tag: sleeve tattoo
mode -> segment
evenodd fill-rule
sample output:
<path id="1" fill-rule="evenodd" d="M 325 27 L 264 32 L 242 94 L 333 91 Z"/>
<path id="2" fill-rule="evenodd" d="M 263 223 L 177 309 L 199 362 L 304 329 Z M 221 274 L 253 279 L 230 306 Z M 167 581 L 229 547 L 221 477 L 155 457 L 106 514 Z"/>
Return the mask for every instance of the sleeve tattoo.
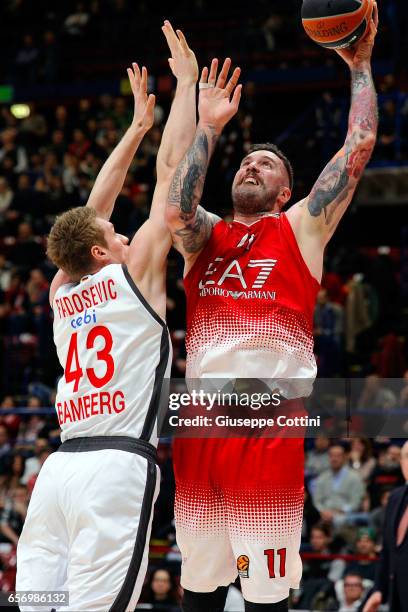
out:
<path id="1" fill-rule="evenodd" d="M 205 179 L 211 155 L 215 147 L 217 138 L 214 130 L 209 127 L 204 128 L 198 127 L 195 138 L 187 154 L 177 168 L 170 187 L 168 205 L 179 208 L 179 219 L 182 226 L 173 232 L 175 236 L 181 240 L 184 250 L 188 253 L 193 253 L 199 251 L 208 239 L 213 225 L 211 215 L 199 206 L 203 192 Z"/>
<path id="2" fill-rule="evenodd" d="M 371 155 L 374 145 L 378 122 L 378 112 L 376 95 L 371 75 L 369 71 L 352 70 L 352 100 L 349 118 L 349 129 L 344 147 L 338 153 L 329 163 L 320 175 L 311 192 L 308 201 L 308 208 L 311 216 L 318 217 L 323 211 L 326 225 L 330 225 L 336 217 L 336 212 L 355 188 Z"/>

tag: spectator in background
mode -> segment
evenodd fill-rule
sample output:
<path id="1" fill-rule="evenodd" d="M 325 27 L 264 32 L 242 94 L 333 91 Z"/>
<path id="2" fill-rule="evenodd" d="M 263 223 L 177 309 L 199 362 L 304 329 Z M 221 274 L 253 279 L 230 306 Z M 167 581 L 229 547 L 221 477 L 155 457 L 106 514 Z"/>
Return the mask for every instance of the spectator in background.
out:
<path id="1" fill-rule="evenodd" d="M 395 145 L 397 137 L 397 123 L 396 106 L 394 100 L 390 99 L 386 99 L 380 107 L 379 119 L 378 135 L 375 154 L 377 159 L 391 161 L 396 160 L 396 152 Z"/>
<path id="2" fill-rule="evenodd" d="M 314 447 L 306 453 L 305 473 L 309 481 L 315 478 L 330 467 L 329 458 L 329 451 L 330 441 L 328 437 L 320 434 L 313 440 Z"/>
<path id="3" fill-rule="evenodd" d="M 26 222 L 19 223 L 16 242 L 10 254 L 10 258 L 11 262 L 23 269 L 29 270 L 33 267 L 37 267 L 44 258 L 44 249 L 37 239 L 36 240 L 33 234 L 33 229 L 31 224 Z"/>
<path id="4" fill-rule="evenodd" d="M 25 467 L 25 457 L 21 454 L 19 452 L 15 452 L 12 456 L 11 466 L 10 469 L 8 481 L 8 486 L 11 491 L 16 487 L 21 484 L 21 480 L 24 473 Z"/>
<path id="5" fill-rule="evenodd" d="M 306 558 L 303 563 L 303 573 L 301 587 L 295 594 L 296 608 L 303 609 L 309 609 L 316 595 L 320 591 L 327 593 L 331 593 L 333 584 L 342 577 L 346 563 L 340 559 L 330 560 L 323 557 L 332 554 L 333 550 L 331 549 L 332 539 L 332 535 L 330 525 L 323 523 L 318 523 L 311 529 L 310 548 L 304 551 L 320 555 L 324 558 Z"/>
<path id="6" fill-rule="evenodd" d="M 393 391 L 384 386 L 382 379 L 376 374 L 373 374 L 366 377 L 363 389 L 358 401 L 358 406 L 359 410 L 367 408 L 368 409 L 381 411 L 394 408 L 397 404 L 397 397 Z"/>
<path id="7" fill-rule="evenodd" d="M 89 13 L 85 9 L 85 5 L 81 2 L 76 3 L 76 10 L 68 16 L 65 20 L 64 24 L 64 28 L 67 34 L 74 37 L 79 36 L 84 36 L 90 17 Z"/>
<path id="8" fill-rule="evenodd" d="M 64 187 L 67 194 L 72 194 L 76 197 L 76 191 L 79 185 L 78 173 L 79 171 L 79 160 L 73 155 L 65 152 L 63 163 L 62 178 Z"/>
<path id="9" fill-rule="evenodd" d="M 0 253 L 0 292 L 4 292 L 8 290 L 10 286 L 12 273 L 12 268 L 10 262 L 7 261 L 6 256 L 2 253 Z M 1 313 L 0 316 L 1 319 Z"/>
<path id="10" fill-rule="evenodd" d="M 16 448 L 23 449 L 29 449 L 34 450 L 36 441 L 39 433 L 45 425 L 45 421 L 44 418 L 34 413 L 32 416 L 24 417 L 24 421 L 20 426 L 19 433 L 16 440 Z M 28 398 L 27 404 L 27 408 L 36 410 L 42 407 L 42 403 L 40 398 L 34 395 L 33 395 Z"/>
<path id="11" fill-rule="evenodd" d="M 48 446 L 41 449 L 38 453 L 39 467 L 37 473 L 31 475 L 27 482 L 27 488 L 28 494 L 31 498 L 31 495 L 40 471 L 46 460 L 50 455 L 54 451 Z"/>
<path id="12" fill-rule="evenodd" d="M 11 278 L 9 289 L 5 292 L 4 301 L 6 311 L 7 319 L 6 333 L 10 336 L 17 336 L 30 331 L 30 318 L 31 314 L 29 301 L 23 280 L 22 275 L 14 272 Z"/>
<path id="13" fill-rule="evenodd" d="M 23 218 L 28 217 L 32 214 L 33 208 L 36 204 L 36 199 L 32 187 L 30 177 L 28 173 L 23 173 L 18 176 L 17 182 L 17 186 L 14 197 L 12 210 L 9 211 L 14 213 L 13 218 L 13 229 L 12 233 L 15 234 L 18 228 L 18 224 Z"/>
<path id="14" fill-rule="evenodd" d="M 171 606 L 177 606 L 179 602 L 177 595 L 177 588 L 173 577 L 167 569 L 163 569 L 157 568 L 151 573 L 144 595 L 142 595 L 141 600 L 145 603 L 153 604 L 153 610 L 166 610 Z"/>
<path id="15" fill-rule="evenodd" d="M 47 303 L 48 299 L 49 283 L 41 269 L 35 268 L 30 271 L 29 279 L 26 285 L 26 288 L 31 304 L 35 305 Z"/>
<path id="16" fill-rule="evenodd" d="M 346 352 L 353 353 L 359 345 L 359 339 L 363 333 L 370 329 L 373 323 L 368 301 L 367 296 L 367 291 L 369 288 L 364 280 L 364 275 L 360 273 L 355 273 L 348 281 L 345 286 L 346 293 L 345 308 L 345 334 Z"/>
<path id="17" fill-rule="evenodd" d="M 373 529 L 375 534 L 377 534 L 376 541 L 377 546 L 381 546 L 382 533 L 384 524 L 385 514 L 385 509 L 392 489 L 388 488 L 384 488 L 381 494 L 380 499 L 380 505 L 371 511 L 369 519 L 369 526 Z"/>
<path id="18" fill-rule="evenodd" d="M 350 465 L 354 470 L 358 472 L 364 482 L 367 482 L 376 464 L 376 462 L 373 456 L 372 445 L 371 441 L 367 438 L 353 438 L 351 442 L 350 460 Z"/>
<path id="19" fill-rule="evenodd" d="M 337 610 L 340 612 L 357 612 L 362 604 L 363 603 L 366 589 L 364 588 L 363 581 L 360 575 L 351 573 L 345 575 L 344 579 L 337 582 L 335 586 L 337 600 L 338 602 L 338 606 Z"/>
<path id="20" fill-rule="evenodd" d="M 82 160 L 84 159 L 86 154 L 91 147 L 91 143 L 86 137 L 83 131 L 77 128 L 73 132 L 72 141 L 68 147 L 68 152 L 78 158 Z M 115 146 L 118 140 L 115 134 Z"/>
<path id="21" fill-rule="evenodd" d="M 61 129 L 55 129 L 51 135 L 51 140 L 47 147 L 47 151 L 54 153 L 57 159 L 59 164 L 62 165 L 63 160 L 66 149 L 66 145 L 64 133 Z"/>
<path id="22" fill-rule="evenodd" d="M 18 432 L 19 426 L 21 421 L 20 417 L 14 414 L 4 414 L 4 411 L 12 409 L 16 407 L 14 399 L 11 395 L 6 395 L 2 400 L 0 406 L 0 424 L 6 427 L 11 437 L 15 438 Z"/>
<path id="23" fill-rule="evenodd" d="M 39 437 L 35 441 L 34 452 L 34 456 L 30 457 L 26 460 L 24 473 L 21 479 L 22 484 L 26 485 L 30 479 L 34 474 L 38 474 L 41 466 L 39 458 L 40 454 L 43 449 L 48 448 L 48 439 Z"/>
<path id="24" fill-rule="evenodd" d="M 316 507 L 319 511 L 323 521 L 338 527 L 346 521 L 348 517 L 352 518 L 352 514 L 359 510 L 364 496 L 364 485 L 360 476 L 347 465 L 348 460 L 345 449 L 340 445 L 333 445 L 329 450 L 329 455 L 330 469 L 324 472 L 317 478 L 313 498 Z"/>
<path id="25" fill-rule="evenodd" d="M 376 550 L 376 535 L 374 530 L 369 528 L 363 528 L 358 531 L 357 539 L 353 553 L 357 555 L 367 557 L 367 559 L 361 559 L 349 562 L 346 568 L 346 574 L 356 574 L 360 576 L 364 579 L 369 580 L 374 583 L 378 562 Z"/>
<path id="26" fill-rule="evenodd" d="M 38 78 L 38 72 L 39 50 L 34 43 L 33 35 L 29 34 L 25 34 L 22 40 L 22 43 L 16 54 L 14 62 L 14 74 L 16 83 L 36 83 Z"/>
<path id="27" fill-rule="evenodd" d="M 8 182 L 6 178 L 0 176 L 0 223 L 3 225 L 7 212 L 11 205 L 13 200 L 14 195 L 13 191 L 10 187 Z"/>
<path id="28" fill-rule="evenodd" d="M 384 490 L 400 486 L 404 482 L 400 466 L 400 460 L 401 450 L 399 446 L 393 445 L 389 445 L 387 448 L 382 450 L 379 455 L 377 464 L 370 477 L 368 483 L 368 490 L 370 497 L 370 504 L 372 510 L 380 505 L 381 496 Z"/>
<path id="29" fill-rule="evenodd" d="M 61 130 L 64 135 L 64 141 L 69 137 L 72 127 L 72 118 L 68 116 L 68 111 L 66 106 L 62 105 L 58 105 L 55 110 L 54 117 L 51 121 L 51 130 Z"/>
<path id="30" fill-rule="evenodd" d="M 328 294 L 326 289 L 321 289 L 318 294 L 314 314 L 314 323 L 315 351 L 318 357 L 318 363 L 319 375 L 322 377 L 331 377 L 339 374 L 340 370 L 341 344 L 344 328 L 343 321 L 343 309 L 341 305 L 329 302 Z"/>
<path id="31" fill-rule="evenodd" d="M 16 144 L 16 140 L 18 135 L 18 130 L 14 127 L 9 127 L 2 131 L 0 137 L 1 142 L 0 155 L 0 162 L 4 162 L 8 158 L 11 162 L 11 168 L 7 163 L 7 167 L 3 166 L 3 170 L 2 172 L 0 166 L 0 174 L 9 175 L 10 183 L 14 187 L 14 174 L 26 171 L 28 164 L 27 154 L 25 148 L 19 144 Z"/>
<path id="32" fill-rule="evenodd" d="M 4 425 L 0 425 L 0 473 L 2 474 L 6 473 L 9 469 L 11 464 L 12 458 L 12 448 L 9 439 L 9 433 L 7 429 Z"/>
<path id="33" fill-rule="evenodd" d="M 401 338 L 395 333 L 391 332 L 382 337 L 378 342 L 378 351 L 375 352 L 371 360 L 376 372 L 383 378 L 401 378 L 406 368 L 406 360 L 405 356 L 406 352 L 405 345 L 405 339 Z"/>
<path id="34" fill-rule="evenodd" d="M 0 530 L 3 536 L 3 540 L 17 546 L 18 540 L 22 530 L 27 512 L 28 504 L 28 498 L 26 486 L 19 484 L 11 492 L 10 498 L 6 502 L 4 509 L 1 516 L 0 526 Z"/>
<path id="35" fill-rule="evenodd" d="M 31 152 L 45 143 L 45 140 L 48 133 L 48 126 L 44 115 L 40 113 L 37 107 L 34 103 L 30 103 L 30 112 L 29 116 L 22 120 L 20 127 L 22 138 L 27 147 Z"/>
<path id="36" fill-rule="evenodd" d="M 40 53 L 40 76 L 45 83 L 53 83 L 57 80 L 58 74 L 60 53 L 56 35 L 52 30 L 47 30 L 43 35 L 43 41 Z"/>

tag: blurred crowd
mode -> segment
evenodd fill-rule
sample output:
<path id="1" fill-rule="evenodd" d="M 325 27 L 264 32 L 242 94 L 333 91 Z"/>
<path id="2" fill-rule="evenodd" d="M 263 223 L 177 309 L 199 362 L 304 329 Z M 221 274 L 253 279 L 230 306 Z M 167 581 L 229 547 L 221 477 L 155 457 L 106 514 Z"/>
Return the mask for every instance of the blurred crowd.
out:
<path id="1" fill-rule="evenodd" d="M 168 12 L 167 4 L 156 1 L 96 0 L 88 2 L 9 0 L 0 6 L 5 53 L 0 57 L 0 81 L 20 86 L 64 82 L 82 75 L 89 78 L 116 77 L 129 60 L 143 58 L 158 80 L 165 70 L 165 48 L 160 59 L 149 41 L 156 37 L 162 17 L 174 18 L 189 36 L 201 62 L 233 52 L 253 71 L 246 81 L 241 109 L 221 138 L 207 180 L 203 204 L 225 218 L 230 218 L 230 185 L 241 158 L 250 143 L 280 136 L 279 143 L 294 163 L 296 183 L 294 199 L 303 197 L 325 161 L 335 152 L 346 132 L 348 103 L 329 90 L 306 97 L 301 109 L 296 96 L 279 94 L 278 103 L 266 93 L 267 70 L 333 65 L 333 56 L 310 43 L 293 17 L 301 4 L 296 0 L 273 2 L 255 0 L 248 17 L 248 4 L 240 0 L 228 9 L 208 0 L 181 1 Z M 22 528 L 29 498 L 42 464 L 59 445 L 59 425 L 51 409 L 60 372 L 52 337 L 52 313 L 48 300 L 49 285 L 55 271 L 45 255 L 46 237 L 57 215 L 71 207 L 86 203 L 98 171 L 131 121 L 132 107 L 128 98 L 107 95 L 50 102 L 31 102 L 28 117 L 17 120 L 6 103 L 0 110 L 0 589 L 12 590 L 15 577 L 15 546 Z M 300 590 L 293 594 L 292 608 L 320 610 L 356 610 L 373 580 L 379 552 L 384 508 L 391 490 L 403 482 L 400 464 L 402 439 L 377 438 L 331 439 L 322 436 L 306 442 L 306 494 L 303 536 L 304 576 Z M 320 378 L 357 377 L 364 379 L 358 405 L 377 409 L 408 408 L 408 373 L 406 335 L 408 290 L 403 291 L 403 268 L 408 266 L 408 246 L 400 248 L 399 235 L 390 246 L 373 242 L 361 233 L 356 247 L 341 230 L 327 254 L 324 277 L 314 313 L 315 348 Z M 375 58 L 390 60 L 378 82 L 381 95 L 379 138 L 372 166 L 408 163 L 408 98 L 400 92 L 404 85 L 404 68 L 398 61 L 407 42 L 408 7 L 400 0 L 389 0 L 383 10 L 381 36 Z M 163 481 L 153 523 L 151 565 L 142 598 L 145 609 L 178 610 L 180 557 L 175 540 L 173 511 L 174 485 L 170 440 L 164 440 L 158 449 Z M 158 97 L 154 125 L 140 146 L 117 202 L 112 220 L 118 232 L 132 237 L 147 217 L 154 186 L 155 161 L 171 99 L 171 91 Z M 181 260 L 172 252 L 168 270 L 168 321 L 174 348 L 172 376 L 183 377 L 185 370 L 185 307 Z M 231 589 L 226 610 L 244 610 L 239 591 Z M 380 381 L 396 377 L 406 381 L 398 393 Z M 109 46 L 100 41 L 115 40 L 115 62 Z"/>
<path id="2" fill-rule="evenodd" d="M 63 0 L 57 3 L 47 0 L 7 0 L 0 5 L 0 16 L 4 31 L 4 53 L 0 59 L 0 74 L 15 83 L 52 83 L 75 74 L 94 78 L 111 75 L 119 61 L 130 56 L 143 57 L 145 62 L 159 64 L 156 45 L 150 42 L 159 39 L 159 24 L 165 18 L 172 19 L 194 37 L 194 47 L 201 59 L 206 54 L 235 55 L 237 60 L 246 59 L 253 68 L 276 67 L 282 69 L 330 62 L 330 55 L 322 53 L 316 45 L 312 45 L 303 32 L 300 17 L 301 0 L 253 0 L 249 12 L 247 2 L 237 0 L 233 4 L 225 5 L 209 0 L 182 0 L 170 6 L 162 0 L 141 1 L 136 3 L 129 0 Z M 408 11 L 404 0 L 388 0 L 381 7 L 381 38 L 377 44 L 376 56 L 391 60 L 393 70 L 403 72 L 406 68 L 402 60 L 407 43 Z M 107 40 L 115 41 L 115 56 L 114 60 L 108 46 L 102 43 Z"/>

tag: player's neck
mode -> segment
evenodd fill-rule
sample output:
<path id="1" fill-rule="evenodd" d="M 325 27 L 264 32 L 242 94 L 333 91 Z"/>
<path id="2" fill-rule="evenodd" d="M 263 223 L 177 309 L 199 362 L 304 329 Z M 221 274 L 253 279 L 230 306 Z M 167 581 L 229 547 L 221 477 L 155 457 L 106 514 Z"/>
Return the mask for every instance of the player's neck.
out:
<path id="1" fill-rule="evenodd" d="M 263 218 L 272 216 L 279 212 L 279 209 L 275 210 L 264 212 L 252 214 L 245 214 L 234 211 L 234 221 L 236 221 L 249 226 L 255 222 Z"/>

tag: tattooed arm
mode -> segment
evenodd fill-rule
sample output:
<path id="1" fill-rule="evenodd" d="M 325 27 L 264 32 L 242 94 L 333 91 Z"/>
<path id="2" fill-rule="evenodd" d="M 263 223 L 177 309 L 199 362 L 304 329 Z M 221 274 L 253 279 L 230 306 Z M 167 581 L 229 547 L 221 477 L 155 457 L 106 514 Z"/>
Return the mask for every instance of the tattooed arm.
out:
<path id="1" fill-rule="evenodd" d="M 186 263 L 186 272 L 210 237 L 213 225 L 219 219 L 214 215 L 205 211 L 199 204 L 201 200 L 206 176 L 211 156 L 215 148 L 216 143 L 225 125 L 237 111 L 241 92 L 241 86 L 237 86 L 240 70 L 235 69 L 230 80 L 226 83 L 231 61 L 227 57 L 216 82 L 218 61 L 214 59 L 208 76 L 208 69 L 204 68 L 202 74 L 199 101 L 199 121 L 193 143 L 176 170 L 170 186 L 166 217 L 168 225 L 172 235 L 174 245 L 184 256 Z"/>
<path id="2" fill-rule="evenodd" d="M 288 212 L 288 217 L 297 239 L 302 253 L 313 275 L 319 280 L 322 272 L 323 250 L 333 234 L 352 199 L 356 188 L 375 146 L 378 122 L 377 98 L 371 72 L 370 59 L 377 28 L 377 12 L 375 7 L 370 31 L 365 39 L 353 49 L 337 51 L 350 66 L 352 95 L 348 131 L 344 145 L 323 170 L 308 197 L 291 208 Z"/>
<path id="3" fill-rule="evenodd" d="M 172 242 L 165 218 L 169 187 L 175 170 L 191 144 L 196 130 L 196 86 L 198 78 L 198 67 L 194 52 L 190 48 L 184 35 L 180 30 L 174 30 L 170 22 L 166 20 L 162 28 L 168 44 L 171 55 L 169 59 L 170 68 L 178 81 L 172 105 L 163 133 L 156 163 L 157 180 L 152 202 L 149 218 L 136 233 L 130 245 L 128 261 L 128 270 L 144 296 L 156 311 L 164 317 L 166 308 L 165 291 L 165 276 L 167 264 L 167 258 Z"/>
<path id="4" fill-rule="evenodd" d="M 198 253 L 203 247 L 211 235 L 212 228 L 218 218 L 205 210 L 199 205 L 202 195 L 209 162 L 219 136 L 214 126 L 199 123 L 193 143 L 186 156 L 177 169 L 172 181 L 168 197 L 168 207 L 167 218 L 176 248 L 188 259 Z"/>

